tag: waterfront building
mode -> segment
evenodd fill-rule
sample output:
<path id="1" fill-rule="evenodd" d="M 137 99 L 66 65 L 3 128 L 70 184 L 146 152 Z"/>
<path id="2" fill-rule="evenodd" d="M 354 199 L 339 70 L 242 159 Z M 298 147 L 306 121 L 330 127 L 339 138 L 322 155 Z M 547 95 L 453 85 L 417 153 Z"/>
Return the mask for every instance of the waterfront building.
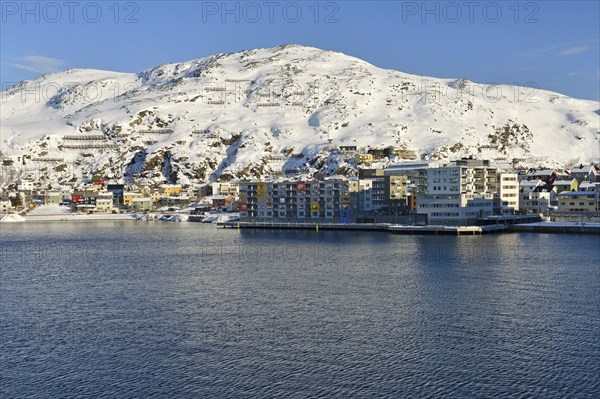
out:
<path id="1" fill-rule="evenodd" d="M 360 181 L 371 181 L 371 187 L 372 209 L 379 210 L 383 210 L 388 213 L 394 213 L 403 212 L 408 209 L 409 201 L 409 197 L 411 194 L 411 190 L 409 190 L 410 181 L 407 175 L 397 175 L 385 174 L 384 169 L 359 169 L 359 177 Z"/>
<path id="2" fill-rule="evenodd" d="M 148 197 L 137 197 L 132 199 L 132 207 L 135 212 L 153 211 L 153 202 L 152 198 Z"/>
<path id="3" fill-rule="evenodd" d="M 493 212 L 493 200 L 498 190 L 497 172 L 496 168 L 490 167 L 487 161 L 468 159 L 463 159 L 441 167 L 427 169 L 427 189 L 425 194 L 419 194 L 417 202 L 417 213 L 427 215 L 428 224 L 456 226 L 474 224 L 478 218 L 491 216 Z"/>
<path id="4" fill-rule="evenodd" d="M 558 195 L 558 208 L 559 212 L 593 213 L 600 212 L 600 193 L 599 189 L 594 191 L 577 191 L 563 192 Z"/>
<path id="5" fill-rule="evenodd" d="M 98 212 L 111 212 L 113 209 L 113 193 L 111 192 L 103 192 L 98 194 L 98 196 L 96 200 L 96 204 L 95 211 Z"/>
<path id="6" fill-rule="evenodd" d="M 527 198 L 524 202 L 524 208 L 529 212 L 547 214 L 557 202 L 557 193 L 553 190 L 547 190 L 545 187 L 547 186 L 539 186 L 529 193 Z"/>
<path id="7" fill-rule="evenodd" d="M 519 183 L 519 210 L 527 212 L 528 210 L 528 202 L 530 198 L 529 195 L 535 190 L 541 188 L 545 188 L 547 187 L 546 183 L 539 179 L 535 180 L 521 180 Z"/>
<path id="8" fill-rule="evenodd" d="M 301 222 L 305 221 L 314 222 L 346 223 L 350 221 L 350 197 L 348 180 L 342 179 L 331 179 L 319 181 L 308 181 L 240 182 L 240 197 L 239 201 L 240 217 L 244 220 L 282 222 Z"/>
<path id="9" fill-rule="evenodd" d="M 133 204 L 133 200 L 136 198 L 141 198 L 145 196 L 141 193 L 137 192 L 124 192 L 123 195 L 123 205 L 126 206 L 132 206 Z"/>
<path id="10" fill-rule="evenodd" d="M 498 176 L 499 188 L 498 192 L 499 204 L 499 213 L 504 214 L 513 213 L 519 210 L 519 188 L 518 175 L 515 173 L 500 173 Z"/>

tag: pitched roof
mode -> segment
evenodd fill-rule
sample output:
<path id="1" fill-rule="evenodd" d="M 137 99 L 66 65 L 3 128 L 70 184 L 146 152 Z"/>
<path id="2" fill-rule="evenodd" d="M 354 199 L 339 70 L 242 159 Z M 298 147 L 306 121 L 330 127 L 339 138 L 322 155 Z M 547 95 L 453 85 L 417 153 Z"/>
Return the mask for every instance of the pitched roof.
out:
<path id="1" fill-rule="evenodd" d="M 559 194 L 557 195 L 562 196 L 570 196 L 589 195 L 594 195 L 594 192 L 592 191 L 566 191 Z"/>
<path id="2" fill-rule="evenodd" d="M 590 173 L 593 171 L 595 171 L 595 167 L 592 165 L 578 165 L 580 166 L 576 166 L 571 169 L 571 173 Z"/>
<path id="3" fill-rule="evenodd" d="M 527 173 L 527 175 L 534 176 L 546 176 L 555 173 L 555 171 L 551 169 L 542 169 L 540 170 L 534 170 Z"/>
<path id="4" fill-rule="evenodd" d="M 558 180 L 554 181 L 554 186 L 561 185 L 571 185 L 575 179 L 571 179 L 573 180 Z"/>
<path id="5" fill-rule="evenodd" d="M 541 180 L 537 179 L 538 180 L 523 180 L 520 182 L 519 183 L 520 186 L 529 186 L 546 185 L 546 183 Z"/>

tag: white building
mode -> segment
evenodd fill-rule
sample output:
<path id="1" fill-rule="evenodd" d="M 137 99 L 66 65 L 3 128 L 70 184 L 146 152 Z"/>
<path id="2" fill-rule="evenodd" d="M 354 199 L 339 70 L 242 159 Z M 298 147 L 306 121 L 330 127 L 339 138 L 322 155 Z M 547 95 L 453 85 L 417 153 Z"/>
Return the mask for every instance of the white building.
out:
<path id="1" fill-rule="evenodd" d="M 518 175 L 515 173 L 499 173 L 499 194 L 501 210 L 501 213 L 512 213 L 519 210 L 519 188 Z"/>
<path id="2" fill-rule="evenodd" d="M 143 197 L 141 198 L 133 198 L 132 203 L 133 210 L 136 212 L 147 211 L 152 211 L 153 207 L 153 202 L 152 198 L 148 197 Z"/>
<path id="3" fill-rule="evenodd" d="M 100 193 L 96 199 L 96 211 L 99 212 L 106 212 L 108 213 L 112 211 L 113 207 L 113 194 L 110 192 L 106 192 L 108 193 L 102 192 L 104 193 Z"/>
<path id="4" fill-rule="evenodd" d="M 537 179 L 538 180 L 523 180 L 519 182 L 519 209 L 523 211 L 528 211 L 528 202 L 530 198 L 529 196 L 532 192 L 540 187 L 546 187 L 546 183 L 541 180 Z"/>
<path id="5" fill-rule="evenodd" d="M 557 193 L 553 190 L 547 190 L 540 187 L 529 194 L 528 200 L 525 200 L 525 208 L 529 211 L 534 213 L 538 213 L 547 214 L 557 202 Z"/>
<path id="6" fill-rule="evenodd" d="M 10 201 L 8 200 L 4 201 L 0 201 L 0 214 L 5 214 L 12 210 L 12 205 Z"/>
<path id="7" fill-rule="evenodd" d="M 239 182 L 212 182 L 212 195 L 232 195 L 238 198 L 239 194 Z"/>
<path id="8" fill-rule="evenodd" d="M 417 213 L 428 215 L 428 224 L 441 225 L 466 225 L 473 224 L 477 218 L 491 216 L 493 212 L 493 199 L 498 187 L 497 176 L 497 169 L 490 167 L 485 161 L 466 160 L 457 162 L 458 166 L 447 166 L 427 169 L 427 194 L 419 196 L 418 202 Z"/>
<path id="9" fill-rule="evenodd" d="M 19 179 L 17 183 L 17 190 L 20 191 L 30 191 L 34 190 L 34 184 L 33 180 L 25 179 Z"/>

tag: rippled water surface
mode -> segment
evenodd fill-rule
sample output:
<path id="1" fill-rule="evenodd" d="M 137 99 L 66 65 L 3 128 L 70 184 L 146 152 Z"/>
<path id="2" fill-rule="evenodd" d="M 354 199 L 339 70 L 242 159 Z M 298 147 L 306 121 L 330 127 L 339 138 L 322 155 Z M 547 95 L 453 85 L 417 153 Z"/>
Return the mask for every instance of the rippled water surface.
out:
<path id="1" fill-rule="evenodd" d="M 29 223 L 1 226 L 0 257 L 0 397 L 5 398 L 71 398 L 90 397 L 139 398 L 404 397 L 594 397 L 600 389 L 600 240 L 593 236 L 514 234 L 474 237 L 412 236 L 351 232 L 239 231 L 192 223 L 103 222 L 99 223 Z"/>

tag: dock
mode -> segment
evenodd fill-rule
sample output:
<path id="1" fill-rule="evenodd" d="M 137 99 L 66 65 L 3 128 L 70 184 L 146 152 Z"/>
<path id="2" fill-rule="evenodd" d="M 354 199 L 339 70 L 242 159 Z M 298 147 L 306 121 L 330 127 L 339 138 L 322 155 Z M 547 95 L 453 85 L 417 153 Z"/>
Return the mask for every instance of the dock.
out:
<path id="1" fill-rule="evenodd" d="M 536 223 L 520 224 L 511 226 L 511 230 L 517 232 L 549 233 L 556 234 L 593 234 L 600 235 L 600 223 L 590 223 L 568 222 L 542 222 L 540 223 Z"/>
<path id="2" fill-rule="evenodd" d="M 318 231 L 322 230 L 351 231 L 375 231 L 392 233 L 396 234 L 419 235 L 476 235 L 506 232 L 510 231 L 510 227 L 505 225 L 475 226 L 417 226 L 397 225 L 385 223 L 350 223 L 346 224 L 334 223 L 294 223 L 248 222 L 236 221 L 234 222 L 227 222 L 217 223 L 217 226 L 225 228 L 244 229 L 269 229 L 292 230 L 307 230 Z"/>

